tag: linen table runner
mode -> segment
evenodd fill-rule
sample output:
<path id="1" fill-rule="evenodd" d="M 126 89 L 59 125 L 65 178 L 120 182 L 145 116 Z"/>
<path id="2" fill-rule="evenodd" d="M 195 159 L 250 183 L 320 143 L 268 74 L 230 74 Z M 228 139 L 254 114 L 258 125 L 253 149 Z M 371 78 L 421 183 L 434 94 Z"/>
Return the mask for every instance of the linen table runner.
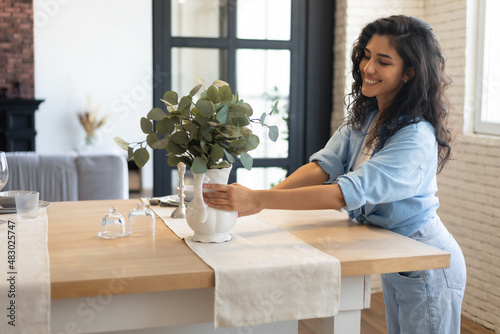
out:
<path id="1" fill-rule="evenodd" d="M 0 330 L 1 334 L 49 334 L 50 286 L 49 261 L 47 243 L 47 219 L 46 209 L 40 209 L 38 217 L 31 219 L 17 218 L 16 214 L 0 215 Z"/>
<path id="2" fill-rule="evenodd" d="M 193 233 L 184 219 L 170 219 L 173 209 L 164 207 L 151 207 L 170 229 L 185 241 L 190 248 L 215 271 L 215 294 L 214 317 L 215 327 L 239 327 L 279 321 L 333 316 L 338 313 L 340 286 L 340 263 L 337 259 L 322 252 L 276 226 L 255 215 L 239 218 L 231 233 L 234 239 L 225 243 L 204 243 L 194 242 L 191 238 Z"/>

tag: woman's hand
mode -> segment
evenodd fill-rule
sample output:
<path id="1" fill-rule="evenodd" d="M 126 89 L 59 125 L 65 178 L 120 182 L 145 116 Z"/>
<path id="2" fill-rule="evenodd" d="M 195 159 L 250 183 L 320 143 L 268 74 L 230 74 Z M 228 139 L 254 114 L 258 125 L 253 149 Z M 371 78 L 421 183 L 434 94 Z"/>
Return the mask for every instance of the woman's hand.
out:
<path id="1" fill-rule="evenodd" d="M 206 204 L 210 207 L 217 209 L 229 211 L 238 211 L 240 217 L 257 213 L 263 210 L 259 206 L 256 194 L 256 191 L 250 189 L 236 183 L 228 185 L 216 184 L 204 184 L 203 189 L 214 190 L 212 191 L 204 192 L 204 199 Z"/>
<path id="2" fill-rule="evenodd" d="M 214 184 L 203 184 L 204 190 L 212 190 L 208 192 L 204 192 L 204 199 L 206 204 L 210 207 L 217 209 L 229 211 L 237 211 L 240 217 L 257 213 L 264 209 L 299 210 L 340 209 L 346 205 L 342 192 L 338 184 L 323 184 L 328 178 L 328 174 L 324 172 L 317 162 L 312 162 L 300 168 L 284 181 L 275 187 L 269 190 L 253 190 L 235 183 L 230 185 Z"/>

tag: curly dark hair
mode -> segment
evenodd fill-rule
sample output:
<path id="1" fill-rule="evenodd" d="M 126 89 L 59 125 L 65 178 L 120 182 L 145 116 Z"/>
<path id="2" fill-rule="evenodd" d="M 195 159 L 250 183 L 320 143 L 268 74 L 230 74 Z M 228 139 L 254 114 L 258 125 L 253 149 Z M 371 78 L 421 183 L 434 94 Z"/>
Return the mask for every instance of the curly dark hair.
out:
<path id="1" fill-rule="evenodd" d="M 390 105 L 379 116 L 372 131 L 368 135 L 367 144 L 373 146 L 377 139 L 382 148 L 387 140 L 399 130 L 412 123 L 416 123 L 424 119 L 430 123 L 434 128 L 438 146 L 438 167 L 437 172 L 439 173 L 451 157 L 451 133 L 447 126 L 449 104 L 445 91 L 452 81 L 444 72 L 445 62 L 438 40 L 429 24 L 417 18 L 399 15 L 378 19 L 366 25 L 354 44 L 351 56 L 353 68 L 352 75 L 354 80 L 351 93 L 346 96 L 346 104 L 348 111 L 346 124 L 352 125 L 355 129 L 360 130 L 365 123 L 368 105 L 376 102 L 376 98 L 364 96 L 361 91 L 362 83 L 360 64 L 365 54 L 365 48 L 371 37 L 375 34 L 388 37 L 390 42 L 404 62 L 403 72 L 410 67 L 414 68 L 414 77 L 401 88 Z"/>

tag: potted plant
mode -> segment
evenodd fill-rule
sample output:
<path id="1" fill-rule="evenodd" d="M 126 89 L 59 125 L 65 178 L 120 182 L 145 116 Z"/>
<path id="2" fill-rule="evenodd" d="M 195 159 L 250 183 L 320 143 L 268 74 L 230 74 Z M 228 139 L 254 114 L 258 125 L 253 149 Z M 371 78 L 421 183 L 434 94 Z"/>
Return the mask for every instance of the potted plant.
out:
<path id="1" fill-rule="evenodd" d="M 205 177 L 205 173 L 211 173 L 209 182 L 226 183 L 232 165 L 238 157 L 246 169 L 251 170 L 254 160 L 248 152 L 258 147 L 260 138 L 252 133 L 252 124 L 258 124 L 268 128 L 269 139 L 276 141 L 278 137 L 278 127 L 266 124 L 266 118 L 277 110 L 277 101 L 269 113 L 264 113 L 258 118 L 253 118 L 253 109 L 249 104 L 240 99 L 238 93 L 234 93 L 227 82 L 216 80 L 206 90 L 203 80 L 198 79 L 199 84 L 192 89 L 189 94 L 180 98 L 177 92 L 169 91 L 164 94 L 162 101 L 165 105 L 166 112 L 159 108 L 153 108 L 140 122 L 141 128 L 146 137 L 145 141 L 129 143 L 115 136 L 115 142 L 121 147 L 128 152 L 129 161 L 132 158 L 139 167 L 143 167 L 149 159 L 148 146 L 154 149 L 165 150 L 168 157 L 168 164 L 172 167 L 184 162 L 191 170 L 195 178 L 194 192 L 196 197 L 187 208 L 186 217 L 197 238 L 197 231 L 191 224 L 194 219 L 197 225 L 204 224 L 209 221 L 214 209 L 208 208 L 202 203 L 201 186 Z M 221 216 L 228 214 L 218 211 L 215 220 L 221 220 Z M 210 232 L 199 232 L 198 237 L 207 234 L 215 234 Z M 226 233 L 217 240 L 229 237 Z M 221 172 L 225 175 L 223 177 L 215 176 Z M 199 94 L 199 97 L 195 103 L 194 98 Z M 205 230 L 210 226 L 204 225 Z M 231 219 L 235 218 L 233 213 Z"/>
<path id="2" fill-rule="evenodd" d="M 191 90 L 189 94 L 180 98 L 177 92 L 169 91 L 164 94 L 162 101 L 166 105 L 166 112 L 159 108 L 153 108 L 147 115 L 140 120 L 141 129 L 147 136 L 145 141 L 130 143 L 116 136 L 114 141 L 121 147 L 128 152 L 128 159 L 133 159 L 138 167 L 143 167 L 149 159 L 149 154 L 146 146 L 166 151 L 169 165 L 174 166 L 183 161 L 195 174 L 202 174 L 208 169 L 229 167 L 238 157 L 246 169 L 251 170 L 253 163 L 253 159 L 248 152 L 256 148 L 259 144 L 259 138 L 252 133 L 251 124 L 256 123 L 269 128 L 269 137 L 272 141 L 276 141 L 278 137 L 278 127 L 265 124 L 266 117 L 277 110 L 277 101 L 269 114 L 264 112 L 258 119 L 252 118 L 253 111 L 250 105 L 239 98 L 238 93 L 234 94 L 228 84 L 221 80 L 216 80 L 205 90 L 203 80 L 199 79 L 200 83 Z M 193 98 L 203 89 L 199 99 L 194 103 Z"/>

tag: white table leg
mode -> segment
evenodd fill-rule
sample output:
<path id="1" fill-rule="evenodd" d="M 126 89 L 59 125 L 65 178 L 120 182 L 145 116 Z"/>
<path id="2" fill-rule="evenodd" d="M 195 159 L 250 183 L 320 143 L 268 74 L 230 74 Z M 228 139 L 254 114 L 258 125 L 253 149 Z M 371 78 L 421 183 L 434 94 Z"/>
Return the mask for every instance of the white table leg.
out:
<path id="1" fill-rule="evenodd" d="M 333 317 L 325 318 L 323 321 L 324 330 L 324 334 L 328 334 L 333 333 L 337 334 L 342 333 L 356 334 L 360 333 L 360 329 L 361 321 L 360 323 L 361 311 L 359 310 L 354 310 L 350 311 L 344 311 L 340 312 L 337 316 Z"/>
<path id="2" fill-rule="evenodd" d="M 338 315 L 334 317 L 323 318 L 323 334 L 359 334 L 361 326 L 361 310 L 370 306 L 371 290 L 371 275 L 366 276 L 342 277 L 341 283 L 340 302 L 340 309 Z"/>

